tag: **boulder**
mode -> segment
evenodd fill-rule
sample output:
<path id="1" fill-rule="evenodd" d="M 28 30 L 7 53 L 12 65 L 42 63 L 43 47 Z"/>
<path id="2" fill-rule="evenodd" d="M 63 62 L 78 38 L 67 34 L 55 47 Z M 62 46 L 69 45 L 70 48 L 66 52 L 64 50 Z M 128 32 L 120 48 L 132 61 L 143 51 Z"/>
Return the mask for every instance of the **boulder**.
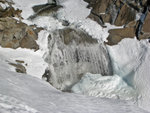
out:
<path id="1" fill-rule="evenodd" d="M 136 13 L 135 10 L 134 10 L 131 8 L 126 4 L 124 4 L 121 9 L 118 16 L 117 17 L 114 24 L 117 26 L 121 26 L 127 24 L 132 21 L 134 21 L 136 17 Z"/>
<path id="2" fill-rule="evenodd" d="M 22 64 L 18 63 L 17 64 L 13 63 L 8 63 L 11 65 L 15 67 L 16 68 L 16 72 L 21 73 L 26 73 L 26 69 Z"/>
<path id="3" fill-rule="evenodd" d="M 19 47 L 33 49 L 37 50 L 39 47 L 36 42 L 36 40 L 38 37 L 36 33 L 32 28 L 32 27 L 29 26 L 21 22 L 9 17 L 5 17 L 7 18 L 0 18 L 0 45 L 3 47 L 9 48 L 13 48 L 15 49 Z"/>
<path id="4" fill-rule="evenodd" d="M 115 29 L 109 30 L 109 34 L 110 33 L 107 39 L 109 41 L 107 42 L 106 43 L 106 44 L 111 45 L 119 44 L 117 43 L 120 42 L 122 39 L 127 38 L 134 38 L 135 36 L 135 28 L 133 27 L 127 27 L 125 28 L 119 29 Z"/>

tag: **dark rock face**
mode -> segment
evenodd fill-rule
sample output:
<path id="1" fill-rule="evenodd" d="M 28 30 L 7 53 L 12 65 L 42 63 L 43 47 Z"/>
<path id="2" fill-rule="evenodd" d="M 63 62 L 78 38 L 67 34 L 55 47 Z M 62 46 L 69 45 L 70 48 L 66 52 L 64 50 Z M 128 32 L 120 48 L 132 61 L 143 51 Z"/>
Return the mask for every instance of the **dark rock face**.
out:
<path id="1" fill-rule="evenodd" d="M 114 24 L 118 26 L 120 26 L 128 24 L 130 22 L 135 20 L 135 16 L 136 16 L 135 10 L 134 10 L 130 7 L 126 5 L 128 4 L 124 4 L 121 9 L 116 19 Z"/>
<path id="2" fill-rule="evenodd" d="M 109 30 L 110 35 L 109 35 L 107 39 L 109 41 L 105 44 L 112 45 L 118 44 L 118 41 L 119 43 L 122 39 L 127 38 L 134 38 L 135 34 L 135 28 L 129 28 L 131 27 L 127 28 L 128 27 L 120 29 L 115 29 Z"/>
<path id="3" fill-rule="evenodd" d="M 141 31 L 140 37 L 138 38 L 142 39 L 145 39 L 150 38 L 150 27 L 149 29 L 150 25 L 150 13 L 149 11 L 145 19 L 142 30 Z"/>
<path id="4" fill-rule="evenodd" d="M 39 48 L 35 40 L 37 39 L 37 35 L 32 28 L 21 22 L 9 17 L 5 17 L 7 18 L 0 18 L 0 45 L 3 47 L 9 48 L 13 48 L 15 49 L 19 47 L 33 49 L 37 50 Z"/>
<path id="5" fill-rule="evenodd" d="M 148 0 L 108 0 L 83 0 L 89 3 L 88 7 L 92 7 L 91 14 L 89 15 L 89 19 L 90 18 L 97 22 L 103 27 L 105 22 L 119 26 L 124 26 L 124 28 L 122 29 L 110 30 L 109 32 L 110 34 L 107 39 L 109 39 L 108 40 L 107 44 L 112 45 L 114 45 L 121 41 L 124 38 L 132 38 L 136 36 L 137 36 L 137 39 L 143 39 L 150 38 L 150 33 L 149 29 L 150 21 L 150 13 L 148 13 L 147 15 L 146 10 L 150 9 L 150 4 Z M 138 13 L 142 13 L 148 16 L 143 20 L 145 22 L 140 22 L 142 20 L 137 21 L 136 20 L 136 14 Z M 103 21 L 103 25 L 102 23 Z M 133 23 L 134 21 L 134 25 Z"/>
<path id="6" fill-rule="evenodd" d="M 83 75 L 84 74 L 88 72 L 96 74 L 96 73 L 100 73 L 103 75 L 112 75 L 112 70 L 110 58 L 106 48 L 104 44 L 99 44 L 97 40 L 92 38 L 92 37 L 83 31 L 79 29 L 69 28 L 68 26 L 68 28 L 57 30 L 52 33 L 49 37 L 49 54 L 46 59 L 49 65 L 48 71 L 45 72 L 49 72 L 42 77 L 46 76 L 45 77 L 47 76 L 47 80 L 55 87 L 62 90 L 70 90 L 70 89 L 74 84 L 80 80 Z"/>
<path id="7" fill-rule="evenodd" d="M 21 13 L 22 11 L 18 9 L 16 11 L 12 6 L 13 2 L 10 1 L 12 0 L 9 0 L 9 2 L 5 0 L 1 0 L 0 3 L 7 3 L 8 5 L 4 10 L 3 7 L 0 6 L 0 45 L 3 47 L 9 48 L 13 48 L 15 49 L 19 47 L 32 49 L 37 50 L 38 50 L 39 46 L 37 45 L 36 40 L 38 38 L 37 29 L 33 29 L 36 27 L 26 25 L 25 23 L 21 22 L 22 16 L 21 18 Z M 20 19 L 19 21 L 14 19 L 13 17 L 18 17 Z"/>
<path id="8" fill-rule="evenodd" d="M 134 8 L 130 7 L 128 1 L 127 3 L 122 0 L 115 0 L 117 1 L 109 0 L 93 0 L 91 1 L 87 0 L 83 0 L 89 3 L 89 6 L 87 7 L 92 7 L 92 11 L 90 12 L 93 12 L 97 15 L 102 16 L 102 18 L 104 22 L 108 22 L 112 24 L 114 24 L 118 26 L 123 26 L 121 25 L 127 24 L 132 21 L 134 20 L 136 15 L 135 16 L 136 10 Z"/>

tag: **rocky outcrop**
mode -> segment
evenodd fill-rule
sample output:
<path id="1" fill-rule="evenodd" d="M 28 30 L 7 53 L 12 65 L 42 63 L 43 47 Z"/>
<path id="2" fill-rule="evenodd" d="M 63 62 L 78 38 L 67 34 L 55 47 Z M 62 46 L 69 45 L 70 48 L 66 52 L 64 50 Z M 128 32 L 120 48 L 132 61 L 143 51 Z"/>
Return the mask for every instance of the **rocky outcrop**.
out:
<path id="1" fill-rule="evenodd" d="M 109 35 L 107 39 L 108 41 L 105 43 L 109 45 L 114 45 L 119 43 L 122 39 L 127 38 L 134 38 L 136 33 L 137 22 L 135 21 L 133 21 L 131 22 L 124 27 L 125 28 L 112 29 L 108 31 L 109 33 Z"/>
<path id="2" fill-rule="evenodd" d="M 87 0 L 83 0 L 89 3 L 89 6 L 87 7 L 92 7 L 92 9 L 91 13 L 95 13 L 96 15 L 94 16 L 98 15 L 101 16 L 103 21 L 106 22 L 117 25 L 117 26 L 121 26 L 127 24 L 132 21 L 135 20 L 135 16 L 136 10 L 135 8 L 131 7 L 133 3 L 126 1 L 126 2 L 122 0 L 115 0 L 117 1 L 111 0 L 91 0 L 93 1 Z M 94 19 L 95 20 L 99 23 L 97 20 L 99 19 Z M 89 17 L 91 17 L 90 15 Z M 93 16 L 92 20 L 93 18 L 94 18 Z"/>
<path id="3" fill-rule="evenodd" d="M 150 25 L 150 13 L 149 11 L 145 19 L 144 23 L 142 27 L 141 33 L 139 37 L 141 39 L 145 39 L 150 38 L 150 27 L 149 29 Z"/>
<path id="4" fill-rule="evenodd" d="M 134 10 L 126 4 L 124 4 L 120 10 L 120 11 L 116 19 L 114 24 L 118 26 L 120 26 L 128 24 L 130 22 L 135 20 L 136 15 L 135 10 Z"/>
<path id="5" fill-rule="evenodd" d="M 107 39 L 108 39 L 108 42 L 105 44 L 113 45 L 117 44 L 119 42 L 124 38 L 132 38 L 136 36 L 138 40 L 143 39 L 145 39 L 150 38 L 150 34 L 149 27 L 150 23 L 149 21 L 150 17 L 150 13 L 147 14 L 148 8 L 150 4 L 148 0 L 142 0 L 144 1 L 138 0 L 98 0 L 83 0 L 89 3 L 88 7 L 92 7 L 91 13 L 89 16 L 89 17 L 98 23 L 103 27 L 105 23 L 109 23 L 117 26 L 121 26 L 125 27 L 121 29 L 117 29 L 111 30 L 109 32 L 110 34 Z M 146 19 L 137 21 L 136 18 L 137 13 L 143 13 L 143 15 L 147 15 Z M 143 17 L 139 18 L 142 19 Z M 103 21 L 103 25 L 102 23 Z"/>
<path id="6" fill-rule="evenodd" d="M 1 8 L 0 9 L 0 18 L 3 17 L 3 18 L 6 17 L 13 17 L 18 16 L 16 17 L 21 17 L 21 15 L 20 15 L 22 11 L 18 9 L 16 11 L 13 7 L 9 7 L 5 9 Z"/>
<path id="7" fill-rule="evenodd" d="M 1 5 L 0 6 L 0 18 L 11 17 L 16 17 L 21 18 L 21 13 L 22 11 L 18 9 L 14 9 L 12 5 L 14 3 L 10 0 L 0 0 Z M 4 7 L 1 6 L 2 4 L 3 6 Z"/>
<path id="8" fill-rule="evenodd" d="M 26 68 L 20 63 L 15 64 L 17 63 L 8 63 L 11 65 L 15 67 L 16 68 L 16 72 L 21 73 L 26 73 Z"/>
<path id="9" fill-rule="evenodd" d="M 109 41 L 107 42 L 106 43 L 106 44 L 111 45 L 119 44 L 117 43 L 120 42 L 122 39 L 127 38 L 134 38 L 135 34 L 135 28 L 126 27 L 126 28 L 119 29 L 115 29 L 109 30 L 109 34 L 110 33 L 107 39 Z"/>
<path id="10" fill-rule="evenodd" d="M 36 42 L 37 37 L 38 37 L 34 30 L 29 26 L 21 22 L 9 17 L 5 17 L 7 18 L 0 18 L 0 45 L 3 47 L 9 48 L 13 48 L 15 49 L 19 47 L 33 49 L 37 50 L 39 47 Z"/>
<path id="11" fill-rule="evenodd" d="M 70 90 L 70 89 L 74 84 L 80 80 L 83 75 L 84 74 L 88 72 L 95 74 L 96 73 L 100 73 L 103 75 L 111 75 L 112 73 L 111 61 L 110 60 L 109 55 L 106 48 L 104 44 L 99 44 L 97 40 L 92 38 L 92 37 L 82 30 L 68 27 L 69 28 L 66 28 L 54 31 L 49 37 L 48 46 L 49 44 L 49 54 L 46 59 L 49 65 L 49 67 L 43 77 L 47 77 L 47 80 L 55 87 L 62 90 Z"/>
<path id="12" fill-rule="evenodd" d="M 2 4 L 6 7 L 0 7 L 0 44 L 2 47 L 11 48 L 15 49 L 19 47 L 32 49 L 37 50 L 38 50 L 39 46 L 37 45 L 36 40 L 38 37 L 37 31 L 36 27 L 30 26 L 22 22 L 21 21 L 21 13 L 22 11 L 18 9 L 15 10 L 12 5 L 14 3 L 10 0 L 8 1 L 6 0 L 0 0 L 1 4 Z M 16 17 L 20 19 L 18 20 L 14 19 L 13 17 Z"/>
<path id="13" fill-rule="evenodd" d="M 33 19 L 37 17 L 38 16 L 43 16 L 47 15 L 48 16 L 52 15 L 52 16 L 56 14 L 57 10 L 62 7 L 62 6 L 54 4 L 43 4 L 41 5 L 37 5 L 32 7 L 32 8 L 35 13 L 35 14 L 30 16 L 29 19 Z"/>

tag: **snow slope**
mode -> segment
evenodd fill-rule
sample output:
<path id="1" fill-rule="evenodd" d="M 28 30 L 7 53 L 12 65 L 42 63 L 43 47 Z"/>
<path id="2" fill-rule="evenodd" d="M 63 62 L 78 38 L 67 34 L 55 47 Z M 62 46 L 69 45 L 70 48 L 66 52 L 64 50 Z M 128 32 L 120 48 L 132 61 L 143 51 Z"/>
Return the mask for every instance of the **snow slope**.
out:
<path id="1" fill-rule="evenodd" d="M 149 113 L 145 111 L 140 109 L 128 102 L 116 100 L 98 98 L 94 97 L 89 97 L 81 95 L 66 93 L 58 91 L 51 86 L 47 83 L 46 82 L 28 75 L 22 74 L 18 74 L 14 72 L 10 72 L 2 66 L 8 67 L 0 61 L 0 109 L 0 113 L 10 113 L 10 109 L 11 109 L 11 113 L 115 113 L 145 113 Z"/>
<path id="2" fill-rule="evenodd" d="M 47 46 L 46 44 L 48 35 L 47 31 L 41 31 L 39 34 L 39 39 L 38 37 L 37 43 L 39 44 L 40 48 L 39 50 L 35 52 L 34 50 L 20 48 L 16 49 L 4 48 L 0 47 L 0 57 L 1 55 L 0 60 L 6 61 L 4 62 L 7 63 L 16 63 L 16 60 L 19 60 L 24 61 L 23 65 L 26 69 L 27 70 L 27 74 L 38 77 L 38 78 L 42 78 L 43 73 L 44 73 L 47 66 L 47 64 L 44 60 L 44 55 L 45 55 L 47 50 Z M 9 66 L 9 68 L 10 70 L 15 72 L 15 67 L 11 66 Z"/>
<path id="3" fill-rule="evenodd" d="M 32 7 L 35 5 L 43 4 L 47 3 L 47 0 L 29 0 L 31 1 L 27 0 L 13 0 L 14 4 L 15 3 L 13 7 L 17 8 L 22 10 L 22 16 L 25 20 L 26 19 L 33 14 L 34 14 L 34 10 L 33 12 Z"/>
<path id="4" fill-rule="evenodd" d="M 150 70 L 149 72 L 150 64 L 150 44 L 147 40 L 139 41 L 135 39 L 123 39 L 118 45 L 114 46 L 108 46 L 109 51 L 113 64 L 114 72 L 122 77 L 128 84 L 129 85 L 136 89 L 139 95 L 138 104 L 142 108 L 150 111 L 150 87 L 149 89 L 150 83 Z"/>
<path id="5" fill-rule="evenodd" d="M 4 95 L 1 95 L 0 93 L 0 112 L 3 113 L 37 113 L 37 110 L 36 110 L 32 108 L 31 108 L 22 102 L 18 100 L 15 98 Z"/>

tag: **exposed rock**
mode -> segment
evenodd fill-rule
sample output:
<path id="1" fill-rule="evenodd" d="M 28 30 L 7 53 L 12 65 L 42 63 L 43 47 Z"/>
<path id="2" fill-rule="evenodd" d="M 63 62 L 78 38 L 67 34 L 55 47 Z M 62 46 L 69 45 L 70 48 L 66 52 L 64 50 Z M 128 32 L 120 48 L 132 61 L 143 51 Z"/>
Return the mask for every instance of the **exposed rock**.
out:
<path id="1" fill-rule="evenodd" d="M 99 21 L 96 16 L 97 14 L 98 16 L 102 16 L 103 21 L 106 22 L 111 23 L 109 24 L 114 24 L 118 26 L 121 26 L 127 24 L 132 21 L 135 20 L 136 12 L 134 11 L 139 10 L 138 3 L 129 1 L 119 0 L 114 1 L 112 0 L 91 0 L 93 1 L 87 0 L 83 0 L 89 3 L 89 6 L 87 7 L 92 7 L 92 9 L 91 13 L 89 17 L 93 19 L 99 23 L 98 21 Z M 93 11 L 96 15 L 93 15 L 91 17 L 91 15 Z"/>
<path id="2" fill-rule="evenodd" d="M 118 18 L 117 16 L 116 20 L 114 24 L 118 26 L 121 26 L 129 23 L 130 22 L 135 20 L 136 15 L 135 10 L 132 9 L 125 4 L 121 9 L 121 11 L 119 13 Z"/>
<path id="3" fill-rule="evenodd" d="M 37 35 L 33 29 L 25 24 L 12 18 L 8 17 L 4 18 L 0 18 L 0 45 L 3 47 L 9 48 L 13 48 L 15 49 L 19 47 L 26 48 L 34 49 L 37 50 L 39 48 L 35 40 L 36 40 L 38 36 Z"/>
<path id="4" fill-rule="evenodd" d="M 109 41 L 105 43 L 109 45 L 114 45 L 121 41 L 122 39 L 127 38 L 134 38 L 135 36 L 135 28 L 133 27 L 129 28 L 131 27 L 128 28 L 116 29 L 109 30 L 110 35 L 109 35 L 107 39 Z"/>
<path id="5" fill-rule="evenodd" d="M 111 20 L 111 15 L 109 14 L 103 14 L 101 15 L 103 20 L 105 23 L 109 23 Z M 95 21 L 96 21 L 96 20 L 95 19 Z"/>
<path id="6" fill-rule="evenodd" d="M 5 0 L 1 0 L 0 2 L 1 4 L 0 3 L 0 18 L 9 17 L 16 17 L 21 18 L 21 13 L 22 11 L 18 9 L 14 9 L 12 6 L 13 2 L 10 0 L 9 1 Z M 1 6 L 2 4 L 6 7 L 3 7 Z"/>
<path id="7" fill-rule="evenodd" d="M 86 44 L 86 43 L 90 44 L 94 44 L 99 42 L 95 39 L 94 39 L 87 34 L 81 31 L 79 31 L 69 28 L 65 28 L 67 29 L 59 30 L 59 34 L 62 36 L 60 36 L 61 38 L 63 43 L 67 45 L 71 44 L 71 42 L 72 44 L 74 40 L 77 45 L 82 44 Z"/>
<path id="8" fill-rule="evenodd" d="M 125 26 L 126 27 L 132 27 L 136 28 L 137 24 L 137 21 L 132 21 Z"/>
<path id="9" fill-rule="evenodd" d="M 21 73 L 26 73 L 26 69 L 23 65 L 19 63 L 18 64 L 12 63 L 8 63 L 11 65 L 15 67 L 16 67 L 16 72 Z"/>
<path id="10" fill-rule="evenodd" d="M 47 63 L 48 61 L 49 66 L 48 71 L 49 69 L 49 75 L 48 77 L 47 72 L 45 75 L 51 84 L 55 87 L 62 90 L 70 90 L 70 89 L 74 84 L 80 80 L 84 73 L 90 72 L 91 73 L 100 73 L 103 75 L 111 75 L 112 73 L 111 61 L 110 60 L 109 55 L 106 48 L 104 44 L 99 44 L 97 40 L 92 38 L 92 37 L 82 30 L 78 29 L 70 28 L 68 26 L 68 28 L 57 30 L 52 33 L 49 37 L 48 46 L 49 44 L 49 54 L 46 59 Z"/>
<path id="11" fill-rule="evenodd" d="M 57 11 L 58 9 L 62 7 L 62 6 L 54 4 L 45 4 L 41 5 L 33 6 L 33 11 L 34 9 L 35 14 L 29 17 L 29 19 L 33 19 L 37 17 L 38 16 L 40 16 L 51 15 L 49 14 L 54 15 Z"/>
<path id="12" fill-rule="evenodd" d="M 100 18 L 97 16 L 91 13 L 88 17 L 95 21 L 99 24 L 101 25 Z"/>
<path id="13" fill-rule="evenodd" d="M 102 26 L 104 26 L 104 22 L 102 16 L 100 15 L 98 15 L 93 12 L 88 16 L 88 17 L 95 21 Z"/>
<path id="14" fill-rule="evenodd" d="M 106 10 L 110 5 L 111 4 L 114 2 L 111 0 L 94 0 L 88 1 L 90 0 L 83 0 L 89 3 L 91 5 L 89 6 L 93 8 L 92 11 L 93 12 L 99 15 L 99 14 L 107 12 L 106 11 Z"/>
<path id="15" fill-rule="evenodd" d="M 16 60 L 17 63 L 22 63 L 20 64 L 25 63 L 24 61 L 20 60 Z"/>
<path id="16" fill-rule="evenodd" d="M 146 17 L 143 25 L 142 32 L 145 34 L 150 34 L 150 13 L 149 11 Z"/>
<path id="17" fill-rule="evenodd" d="M 2 18 L 7 17 L 21 17 L 21 13 L 22 11 L 18 9 L 16 11 L 13 7 L 9 7 L 3 10 L 1 8 L 0 12 L 0 16 L 1 18 L 4 17 Z"/>

